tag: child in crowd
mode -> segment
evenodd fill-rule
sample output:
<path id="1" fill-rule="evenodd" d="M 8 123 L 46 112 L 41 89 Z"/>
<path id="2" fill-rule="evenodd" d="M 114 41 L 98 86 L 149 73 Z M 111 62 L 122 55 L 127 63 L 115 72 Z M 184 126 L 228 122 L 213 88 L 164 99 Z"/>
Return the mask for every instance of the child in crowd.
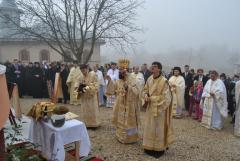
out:
<path id="1" fill-rule="evenodd" d="M 200 106 L 200 103 L 203 90 L 203 83 L 202 81 L 198 81 L 197 84 L 197 89 L 196 87 L 194 93 L 193 97 L 195 105 L 195 117 L 194 119 L 198 120 L 200 123 L 202 119 L 202 117 L 203 112 Z"/>

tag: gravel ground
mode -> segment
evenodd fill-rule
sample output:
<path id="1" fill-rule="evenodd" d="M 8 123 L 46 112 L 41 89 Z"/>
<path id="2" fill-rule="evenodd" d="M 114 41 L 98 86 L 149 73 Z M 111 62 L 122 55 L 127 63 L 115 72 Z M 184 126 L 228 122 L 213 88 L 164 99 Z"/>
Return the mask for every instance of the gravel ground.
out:
<path id="1" fill-rule="evenodd" d="M 190 118 L 186 118 L 182 119 L 174 120 L 175 143 L 171 145 L 169 149 L 164 156 L 159 159 L 158 160 L 167 161 L 240 161 L 240 138 L 233 137 L 233 128 L 230 123 L 230 118 L 225 121 L 225 128 L 221 131 L 217 131 L 209 130 L 200 126 L 200 124 L 194 120 Z M 151 157 L 144 154 L 142 147 L 142 142 L 140 141 L 134 144 L 124 145 L 118 142 L 115 138 L 115 128 L 111 123 L 112 109 L 103 107 L 101 107 L 100 111 L 102 123 L 101 127 L 95 130 L 88 130 L 92 146 L 91 154 L 94 156 L 99 156 L 106 161 L 154 161 L 158 159 L 156 159 Z M 27 98 L 21 100 L 21 107 L 23 113 L 27 113 L 31 106 L 35 103 L 42 100 Z M 81 115 L 79 110 L 79 106 L 66 105 L 70 110 L 70 111 L 79 115 L 80 117 L 77 119 L 81 120 Z M 142 113 L 143 118 L 144 113 Z"/>

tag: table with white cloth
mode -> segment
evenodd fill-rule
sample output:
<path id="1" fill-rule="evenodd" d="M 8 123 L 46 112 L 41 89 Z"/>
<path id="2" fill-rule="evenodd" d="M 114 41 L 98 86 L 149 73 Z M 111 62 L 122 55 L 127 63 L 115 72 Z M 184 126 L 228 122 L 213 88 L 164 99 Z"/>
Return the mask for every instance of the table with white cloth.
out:
<path id="1" fill-rule="evenodd" d="M 80 146 L 79 151 L 80 156 L 88 156 L 89 152 L 90 152 L 91 146 L 87 130 L 85 124 L 79 121 L 74 119 L 72 120 L 65 121 L 65 123 L 62 127 L 58 128 L 54 127 L 51 123 L 51 122 L 36 121 L 32 119 L 32 120 L 29 132 L 29 140 L 33 143 L 39 146 L 38 148 L 47 159 L 62 161 L 64 161 L 65 157 L 65 152 L 64 145 L 72 143 L 79 143 Z"/>

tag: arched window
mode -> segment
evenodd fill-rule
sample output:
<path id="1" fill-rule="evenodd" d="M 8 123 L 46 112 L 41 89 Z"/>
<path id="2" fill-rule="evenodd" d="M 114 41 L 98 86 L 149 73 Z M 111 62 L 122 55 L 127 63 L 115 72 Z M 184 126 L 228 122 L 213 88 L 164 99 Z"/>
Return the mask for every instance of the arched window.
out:
<path id="1" fill-rule="evenodd" d="M 48 50 L 44 49 L 40 51 L 40 62 L 45 61 L 50 62 L 50 52 Z"/>
<path id="2" fill-rule="evenodd" d="M 19 53 L 19 60 L 23 61 L 24 62 L 29 62 L 30 60 L 30 54 L 28 50 L 26 49 L 22 49 L 24 50 L 20 50 Z"/>

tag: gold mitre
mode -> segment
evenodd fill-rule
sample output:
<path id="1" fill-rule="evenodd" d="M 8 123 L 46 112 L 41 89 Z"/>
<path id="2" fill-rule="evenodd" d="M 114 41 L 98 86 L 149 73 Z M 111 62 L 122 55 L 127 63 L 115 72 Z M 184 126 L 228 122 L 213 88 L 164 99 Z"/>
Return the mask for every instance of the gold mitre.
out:
<path id="1" fill-rule="evenodd" d="M 127 59 L 119 59 L 118 63 L 118 67 L 121 69 L 128 69 L 129 67 L 130 61 Z"/>

